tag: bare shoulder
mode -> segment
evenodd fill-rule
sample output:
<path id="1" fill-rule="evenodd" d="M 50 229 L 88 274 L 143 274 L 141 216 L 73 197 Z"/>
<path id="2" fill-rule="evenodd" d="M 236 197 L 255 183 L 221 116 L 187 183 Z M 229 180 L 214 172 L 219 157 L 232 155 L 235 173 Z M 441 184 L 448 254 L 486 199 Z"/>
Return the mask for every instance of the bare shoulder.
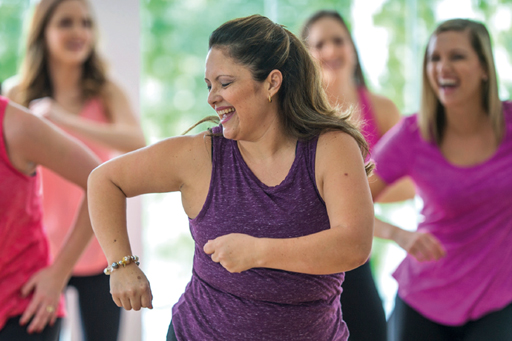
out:
<path id="1" fill-rule="evenodd" d="M 381 134 L 383 134 L 393 127 L 400 119 L 400 112 L 395 104 L 387 97 L 370 92 L 370 100 L 376 116 L 377 125 Z"/>
<path id="2" fill-rule="evenodd" d="M 323 133 L 319 136 L 317 148 L 317 153 L 329 153 L 333 152 L 338 153 L 353 150 L 359 150 L 358 144 L 354 138 L 348 134 L 344 132 L 340 131 L 328 131 Z"/>
<path id="3" fill-rule="evenodd" d="M 126 100 L 127 96 L 125 91 L 120 84 L 108 78 L 102 89 L 102 91 L 101 96 L 106 103 L 107 105 L 111 105 L 117 101 L 121 99 L 122 100 Z"/>
<path id="4" fill-rule="evenodd" d="M 4 136 L 10 160 L 14 167 L 23 173 L 30 174 L 34 171 L 36 164 L 33 159 L 32 153 L 36 152 L 47 142 L 48 132 L 51 130 L 46 122 L 42 119 L 32 114 L 25 108 L 11 101 L 10 101 L 5 111 L 4 124 Z"/>
<path id="5" fill-rule="evenodd" d="M 317 176 L 322 176 L 326 172 L 341 172 L 345 169 L 355 167 L 364 169 L 364 164 L 361 151 L 357 142 L 353 137 L 346 133 L 339 131 L 329 131 L 320 135 L 318 140 L 315 165 Z"/>
<path id="6" fill-rule="evenodd" d="M 4 125 L 9 128 L 5 130 L 6 138 L 12 141 L 23 140 L 27 138 L 37 138 L 41 133 L 41 129 L 46 123 L 40 118 L 32 114 L 29 110 L 14 102 L 10 101 L 6 108 Z"/>
<path id="7" fill-rule="evenodd" d="M 160 164 L 166 169 L 173 169 L 185 179 L 192 175 L 198 169 L 211 165 L 211 138 L 207 132 L 203 132 L 195 135 L 178 136 L 167 138 L 155 144 L 145 148 L 149 154 L 149 157 L 160 160 Z"/>
<path id="8" fill-rule="evenodd" d="M 19 94 L 19 88 L 18 79 L 12 77 L 2 83 L 2 95 L 3 95 L 13 101 L 17 101 L 17 98 Z"/>

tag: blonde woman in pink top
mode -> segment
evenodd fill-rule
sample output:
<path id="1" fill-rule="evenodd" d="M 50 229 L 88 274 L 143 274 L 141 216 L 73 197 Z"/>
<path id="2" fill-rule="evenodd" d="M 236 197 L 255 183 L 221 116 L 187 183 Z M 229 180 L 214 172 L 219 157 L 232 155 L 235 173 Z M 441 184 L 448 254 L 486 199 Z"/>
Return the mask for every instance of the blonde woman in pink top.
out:
<path id="1" fill-rule="evenodd" d="M 92 235 L 87 206 L 87 201 L 83 198 L 72 231 L 67 237 L 64 246 L 52 262 L 49 251 L 47 236 L 43 227 L 40 188 L 40 172 L 37 165 L 47 167 L 59 175 L 85 190 L 89 173 L 99 164 L 99 160 L 78 141 L 62 133 L 59 129 L 30 113 L 24 108 L 9 101 L 0 95 L 0 294 L 0 341 L 57 341 L 61 318 L 64 314 L 64 306 L 61 294 L 71 274 L 73 266 L 86 246 Z"/>
<path id="2" fill-rule="evenodd" d="M 376 177 L 370 184 L 373 197 L 377 198 L 387 186 L 404 176 L 410 176 L 415 183 L 419 195 L 423 200 L 422 219 L 416 231 L 406 231 L 378 220 L 375 225 L 375 235 L 395 241 L 409 253 L 394 274 L 399 286 L 395 308 L 389 323 L 390 340 L 443 341 L 457 340 L 462 341 L 478 340 L 495 341 L 512 340 L 512 211 L 509 206 L 512 201 L 512 103 L 500 101 L 489 33 L 483 24 L 467 19 L 453 19 L 440 24 L 431 36 L 424 55 L 422 97 L 419 113 L 406 118 L 383 137 L 376 147 Z"/>
<path id="3" fill-rule="evenodd" d="M 123 91 L 107 77 L 104 65 L 97 52 L 96 27 L 88 0 L 42 0 L 35 9 L 28 36 L 26 57 L 22 64 L 19 83 L 7 91 L 7 96 L 17 102 L 32 109 L 34 113 L 45 117 L 85 144 L 103 161 L 110 160 L 114 155 L 134 150 L 146 145 L 140 125 Z M 120 311 L 108 296 L 108 278 L 101 273 L 108 264 L 97 241 L 94 237 L 74 269 L 70 284 L 78 290 L 84 337 L 88 340 L 115 340 L 118 331 Z M 50 170 L 42 169 L 44 222 L 49 234 L 52 254 L 57 253 L 61 249 L 67 233 L 76 218 L 79 204 L 84 194 L 82 189 L 60 178 Z"/>

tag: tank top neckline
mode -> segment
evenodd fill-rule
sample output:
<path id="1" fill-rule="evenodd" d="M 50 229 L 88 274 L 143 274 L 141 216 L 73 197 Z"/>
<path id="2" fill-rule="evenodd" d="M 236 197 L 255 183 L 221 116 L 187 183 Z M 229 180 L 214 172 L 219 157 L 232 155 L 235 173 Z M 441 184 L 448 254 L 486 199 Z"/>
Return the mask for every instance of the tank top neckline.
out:
<path id="1" fill-rule="evenodd" d="M 241 153 L 236 140 L 229 140 L 228 141 L 234 150 L 235 156 L 241 166 L 241 170 L 247 174 L 255 183 L 263 189 L 267 191 L 277 191 L 284 187 L 292 181 L 298 167 L 298 164 L 302 158 L 303 154 L 302 145 L 304 144 L 299 140 L 297 140 L 295 150 L 295 157 L 293 162 L 285 178 L 278 185 L 274 186 L 270 186 L 262 182 L 254 173 L 247 164 Z"/>

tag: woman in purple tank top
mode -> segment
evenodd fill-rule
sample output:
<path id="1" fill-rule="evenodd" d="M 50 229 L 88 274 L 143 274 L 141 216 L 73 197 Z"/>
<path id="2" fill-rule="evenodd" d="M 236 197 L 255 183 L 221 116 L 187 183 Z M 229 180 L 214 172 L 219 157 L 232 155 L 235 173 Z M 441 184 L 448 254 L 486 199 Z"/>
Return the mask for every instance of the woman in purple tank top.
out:
<path id="1" fill-rule="evenodd" d="M 181 191 L 184 210 L 189 217 L 195 248 L 192 278 L 180 300 L 174 306 L 167 340 L 348 340 L 348 331 L 343 319 L 339 300 L 344 272 L 359 266 L 367 260 L 372 244 L 373 211 L 367 176 L 372 164 L 365 164 L 367 146 L 362 135 L 348 120 L 329 106 L 311 57 L 300 40 L 283 27 L 262 16 L 255 15 L 229 21 L 214 31 L 210 37 L 205 73 L 209 103 L 220 119 L 220 126 L 194 136 L 174 137 L 106 163 L 94 171 L 90 178 L 91 214 L 95 232 L 110 263 L 115 262 L 107 271 L 111 276 L 111 292 L 115 303 L 127 309 L 152 308 L 152 297 L 149 283 L 142 271 L 127 257 L 132 256 L 126 228 L 125 213 L 125 198 L 152 192 Z"/>

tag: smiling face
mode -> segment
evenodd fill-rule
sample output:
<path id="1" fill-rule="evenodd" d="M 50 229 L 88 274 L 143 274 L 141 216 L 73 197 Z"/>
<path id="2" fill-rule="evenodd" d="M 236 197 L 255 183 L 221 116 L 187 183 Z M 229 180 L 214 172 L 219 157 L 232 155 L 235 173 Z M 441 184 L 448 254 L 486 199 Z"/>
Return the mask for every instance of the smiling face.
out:
<path id="1" fill-rule="evenodd" d="M 50 60 L 61 62 L 68 64 L 82 64 L 89 56 L 93 48 L 94 40 L 91 16 L 89 10 L 84 2 L 77 0 L 66 0 L 58 5 L 55 9 L 45 29 L 45 37 L 46 47 L 49 53 Z"/>
<path id="2" fill-rule="evenodd" d="M 440 102 L 447 108 L 470 104 L 475 105 L 482 105 L 482 85 L 487 79 L 487 73 L 471 43 L 468 31 L 447 31 L 432 37 L 428 47 L 427 56 L 426 71 L 430 85 L 436 94 Z"/>
<path id="3" fill-rule="evenodd" d="M 237 63 L 221 49 L 214 47 L 209 52 L 206 60 L 205 81 L 209 90 L 208 102 L 220 117 L 224 136 L 229 139 L 239 140 L 254 141 L 260 138 L 266 129 L 276 121 L 276 115 L 272 114 L 268 97 L 269 93 L 265 86 L 266 82 L 258 82 L 254 80 L 250 71 L 247 67 Z"/>
<path id="4" fill-rule="evenodd" d="M 319 61 L 324 77 L 330 77 L 342 74 L 349 77 L 354 74 L 354 70 L 357 64 L 357 59 L 354 47 L 347 29 L 336 19 L 329 17 L 323 17 L 315 22 L 310 26 L 307 41 L 308 46 L 312 56 Z"/>

